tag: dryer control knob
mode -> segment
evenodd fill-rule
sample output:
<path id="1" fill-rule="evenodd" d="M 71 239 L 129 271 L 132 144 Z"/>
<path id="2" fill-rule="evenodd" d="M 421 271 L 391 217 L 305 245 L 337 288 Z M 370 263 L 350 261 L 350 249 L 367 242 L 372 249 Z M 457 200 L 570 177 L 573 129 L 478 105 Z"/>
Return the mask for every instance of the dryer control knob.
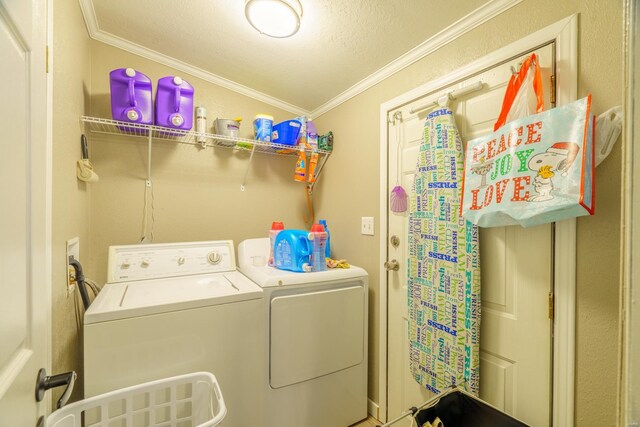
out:
<path id="1" fill-rule="evenodd" d="M 219 263 L 220 263 L 221 259 L 222 259 L 219 253 L 217 252 L 211 252 L 207 254 L 207 259 L 209 263 L 215 265 Z"/>
<path id="2" fill-rule="evenodd" d="M 147 260 L 142 260 L 140 266 L 143 268 L 148 268 L 150 264 L 151 263 Z"/>
<path id="3" fill-rule="evenodd" d="M 183 257 L 179 257 L 177 260 L 178 265 L 183 265 L 185 262 L 185 258 Z"/>

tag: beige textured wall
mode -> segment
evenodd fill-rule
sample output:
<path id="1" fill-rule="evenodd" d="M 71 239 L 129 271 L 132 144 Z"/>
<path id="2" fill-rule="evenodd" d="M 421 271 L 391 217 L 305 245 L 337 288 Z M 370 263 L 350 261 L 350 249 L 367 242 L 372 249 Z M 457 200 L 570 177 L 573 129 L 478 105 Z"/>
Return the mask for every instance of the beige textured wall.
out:
<path id="1" fill-rule="evenodd" d="M 519 5 L 317 119 L 319 131 L 334 130 L 337 145 L 315 194 L 316 211 L 330 223 L 334 253 L 366 268 L 370 274 L 370 359 L 369 396 L 378 402 L 378 314 L 379 290 L 377 237 L 360 236 L 360 216 L 374 216 L 379 222 L 379 104 L 573 13 L 580 12 L 579 95 L 593 92 L 595 113 L 622 102 L 622 15 L 620 2 L 527 0 Z M 108 245 L 134 243 L 140 239 L 147 146 L 140 140 L 113 138 L 91 138 L 90 153 L 101 182 L 89 189 L 75 180 L 73 166 L 79 154 L 77 118 L 88 108 L 87 92 L 91 93 L 91 115 L 109 118 L 108 71 L 129 65 L 148 74 L 153 80 L 176 73 L 169 68 L 97 42 L 89 42 L 76 2 L 56 2 L 54 82 L 54 189 L 53 366 L 55 372 L 81 367 L 81 356 L 71 300 L 64 294 L 64 241 L 79 234 L 87 276 L 104 283 Z M 265 234 L 272 220 L 284 220 L 287 227 L 302 228 L 305 205 L 302 186 L 291 181 L 295 159 L 257 154 L 249 172 L 246 192 L 238 191 L 248 160 L 243 156 L 225 149 L 199 151 L 198 147 L 161 142 L 154 144 L 155 242 L 229 238 L 236 241 Z M 578 274 L 576 384 L 576 425 L 588 425 L 590 418 L 614 418 L 616 394 L 620 179 L 620 146 L 598 170 L 598 205 L 596 217 L 578 220 Z M 254 113 L 274 113 L 277 122 L 293 115 L 189 76 L 183 76 L 196 87 L 196 103 L 208 107 L 210 124 L 215 117 L 244 116 L 241 133 L 248 136 Z M 91 222 L 82 215 L 89 210 Z M 91 56 L 91 71 L 86 67 Z"/>
<path id="2" fill-rule="evenodd" d="M 248 162 L 248 152 L 237 153 L 225 148 L 207 148 L 168 141 L 157 141 L 152 148 L 152 175 L 154 186 L 155 223 L 154 232 L 155 242 L 167 242 L 218 239 L 231 239 L 237 244 L 244 239 L 267 236 L 272 220 L 282 220 L 287 228 L 304 228 L 303 214 L 307 213 L 303 185 L 293 181 L 296 157 L 256 153 L 250 167 L 244 193 L 239 190 Z M 146 140 L 117 137 L 91 138 L 92 163 L 100 177 L 100 183 L 94 186 L 91 199 L 92 227 L 92 250 L 91 275 L 100 282 L 105 282 L 108 245 L 137 243 L 141 237 L 144 182 L 146 176 L 147 150 Z M 92 59 L 91 114 L 98 117 L 110 118 L 109 71 L 121 67 L 132 67 L 146 74 L 155 82 L 162 77 L 176 74 L 176 70 L 101 43 L 92 41 Z M 223 118 L 244 117 L 239 136 L 251 137 L 253 116 L 259 113 L 271 113 L 277 122 L 292 118 L 293 114 L 187 75 L 177 73 L 195 87 L 195 104 L 207 107 L 209 124 L 217 117 Z"/>
<path id="3" fill-rule="evenodd" d="M 53 56 L 53 181 L 52 226 L 52 373 L 60 373 L 74 370 L 81 375 L 82 367 L 81 337 L 77 325 L 74 297 L 78 295 L 66 296 L 66 240 L 80 236 L 80 259 L 83 263 L 90 258 L 90 205 L 91 187 L 78 181 L 75 174 L 76 162 L 81 156 L 79 116 L 89 111 L 90 66 L 90 43 L 77 0 L 55 1 L 54 7 Z M 81 377 L 76 385 L 72 399 L 80 399 L 83 393 Z M 52 395 L 54 402 L 62 391 L 57 388 Z"/>
<path id="4" fill-rule="evenodd" d="M 621 2 L 593 0 L 556 1 L 552 0 L 526 0 L 520 4 L 363 93 L 316 119 L 320 127 L 332 129 L 336 136 L 335 151 L 327 165 L 322 188 L 319 192 L 319 213 L 331 219 L 334 245 L 345 252 L 353 263 L 363 266 L 370 274 L 370 358 L 369 397 L 378 402 L 379 327 L 378 308 L 380 289 L 378 270 L 378 239 L 359 235 L 359 216 L 374 216 L 379 222 L 379 105 L 415 87 L 439 77 L 491 52 L 574 13 L 579 13 L 579 98 L 589 92 L 593 94 L 595 114 L 622 103 L 622 17 Z M 618 343 L 617 336 L 618 323 L 620 204 L 620 143 L 609 157 L 597 170 L 597 212 L 595 217 L 578 219 L 577 331 L 576 356 L 576 426 L 590 425 L 593 419 L 606 420 L 603 425 L 613 425 L 615 418 Z"/>

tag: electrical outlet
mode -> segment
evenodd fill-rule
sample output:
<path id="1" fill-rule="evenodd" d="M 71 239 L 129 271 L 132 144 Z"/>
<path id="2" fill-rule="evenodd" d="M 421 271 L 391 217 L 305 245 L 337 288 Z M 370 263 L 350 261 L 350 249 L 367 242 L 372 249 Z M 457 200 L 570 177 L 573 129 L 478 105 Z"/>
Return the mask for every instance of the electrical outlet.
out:
<path id="1" fill-rule="evenodd" d="M 65 257 L 67 272 L 67 294 L 69 295 L 73 293 L 75 289 L 75 270 L 71 267 L 68 264 L 69 257 L 72 256 L 79 261 L 80 247 L 79 237 L 74 237 L 66 242 L 66 259 Z"/>
<path id="2" fill-rule="evenodd" d="M 362 217 L 361 220 L 361 234 L 364 235 L 374 235 L 374 217 Z"/>

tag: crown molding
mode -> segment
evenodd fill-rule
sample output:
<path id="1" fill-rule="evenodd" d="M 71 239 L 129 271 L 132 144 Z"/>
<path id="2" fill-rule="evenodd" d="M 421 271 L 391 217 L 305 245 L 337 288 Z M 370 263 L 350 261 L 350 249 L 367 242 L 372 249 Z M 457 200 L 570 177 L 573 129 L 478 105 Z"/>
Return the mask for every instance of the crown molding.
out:
<path id="1" fill-rule="evenodd" d="M 463 17 L 380 69 L 322 105 L 311 112 L 311 117 L 316 118 L 363 92 L 451 42 L 521 2 L 523 0 L 491 0 Z"/>
<path id="2" fill-rule="evenodd" d="M 103 31 L 99 27 L 92 0 L 78 0 L 82 11 L 89 35 L 93 39 L 167 66 L 238 93 L 292 113 L 299 116 L 303 115 L 316 118 L 354 97 L 428 55 L 521 2 L 523 0 L 491 0 L 428 39 L 422 43 L 312 111 L 299 107 L 184 62 Z"/>
<path id="3" fill-rule="evenodd" d="M 309 116 L 310 112 L 302 108 L 253 89 L 189 64 L 114 35 L 100 30 L 92 0 L 79 0 L 80 5 L 89 35 L 93 39 L 172 68 L 243 95 L 289 112 L 299 116 Z"/>

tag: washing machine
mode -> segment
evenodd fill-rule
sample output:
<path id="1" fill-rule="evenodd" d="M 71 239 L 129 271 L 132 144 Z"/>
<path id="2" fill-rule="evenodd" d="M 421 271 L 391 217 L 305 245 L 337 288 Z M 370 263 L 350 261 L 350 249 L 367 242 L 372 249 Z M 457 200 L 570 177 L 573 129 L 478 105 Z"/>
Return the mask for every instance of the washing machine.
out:
<path id="1" fill-rule="evenodd" d="M 261 426 L 263 418 L 263 391 L 255 385 L 264 380 L 265 338 L 262 311 L 263 290 L 237 270 L 233 241 L 209 241 L 184 243 L 113 246 L 109 249 L 108 282 L 86 312 L 84 319 L 84 388 L 86 397 L 149 381 L 197 371 L 209 371 L 217 377 L 228 411 L 221 425 L 227 427 Z"/>
<path id="2" fill-rule="evenodd" d="M 263 289 L 263 319 L 266 354 L 263 367 L 267 375 L 262 385 L 265 395 L 265 427 L 346 427 L 367 417 L 367 303 L 368 275 L 363 269 L 353 266 L 348 269 L 335 269 L 323 272 L 299 273 L 279 270 L 266 265 L 269 254 L 269 238 L 246 240 L 240 243 L 238 250 L 239 269 Z"/>

